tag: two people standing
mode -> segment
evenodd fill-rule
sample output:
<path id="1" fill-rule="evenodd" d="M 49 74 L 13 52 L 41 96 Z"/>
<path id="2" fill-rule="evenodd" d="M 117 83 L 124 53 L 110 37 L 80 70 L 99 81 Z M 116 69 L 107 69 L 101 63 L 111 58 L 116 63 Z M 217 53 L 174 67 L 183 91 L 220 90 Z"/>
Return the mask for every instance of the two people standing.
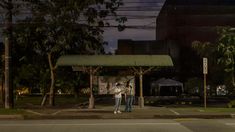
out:
<path id="1" fill-rule="evenodd" d="M 128 81 L 126 86 L 123 90 L 121 87 L 121 84 L 120 83 L 116 83 L 116 85 L 114 91 L 115 101 L 114 114 L 121 113 L 120 109 L 122 98 L 122 93 L 126 94 L 125 95 L 125 101 L 126 103 L 125 108 L 125 112 L 131 112 L 132 110 L 132 106 L 134 99 L 135 92 L 133 87 L 130 82 L 131 81 Z"/>

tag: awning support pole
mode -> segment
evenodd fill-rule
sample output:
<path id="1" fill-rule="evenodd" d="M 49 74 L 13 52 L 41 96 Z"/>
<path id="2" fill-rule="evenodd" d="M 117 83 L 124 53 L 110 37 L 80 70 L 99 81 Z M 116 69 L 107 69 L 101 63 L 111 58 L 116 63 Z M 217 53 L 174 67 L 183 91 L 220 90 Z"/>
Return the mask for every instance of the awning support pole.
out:
<path id="1" fill-rule="evenodd" d="M 88 108 L 91 109 L 95 108 L 94 107 L 94 102 L 93 89 L 92 83 L 93 81 L 93 71 L 92 67 L 89 68 L 90 82 L 90 93 L 89 104 Z"/>
<path id="2" fill-rule="evenodd" d="M 144 103 L 143 90 L 143 75 L 152 70 L 154 67 L 150 67 L 146 70 L 144 70 L 141 66 L 138 71 L 135 67 L 132 67 L 133 70 L 135 75 L 138 74 L 139 76 L 139 82 L 140 92 L 140 96 L 138 98 L 138 103 L 140 108 L 143 108 L 144 107 Z"/>
<path id="3" fill-rule="evenodd" d="M 138 100 L 139 100 L 138 104 L 139 102 L 139 107 L 142 108 L 144 107 L 144 103 L 143 90 L 143 71 L 142 67 L 140 67 L 139 74 L 139 79 L 140 91 L 140 95 Z"/>

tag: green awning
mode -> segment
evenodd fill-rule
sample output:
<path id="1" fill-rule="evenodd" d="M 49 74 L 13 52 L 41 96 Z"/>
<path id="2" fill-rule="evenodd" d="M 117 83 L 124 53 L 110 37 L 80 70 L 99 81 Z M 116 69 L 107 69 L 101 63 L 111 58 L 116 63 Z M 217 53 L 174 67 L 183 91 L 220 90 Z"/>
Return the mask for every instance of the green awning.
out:
<path id="1" fill-rule="evenodd" d="M 122 66 L 173 66 L 173 63 L 171 57 L 168 55 L 66 55 L 60 57 L 57 62 L 57 66 L 119 66 L 117 67 Z"/>

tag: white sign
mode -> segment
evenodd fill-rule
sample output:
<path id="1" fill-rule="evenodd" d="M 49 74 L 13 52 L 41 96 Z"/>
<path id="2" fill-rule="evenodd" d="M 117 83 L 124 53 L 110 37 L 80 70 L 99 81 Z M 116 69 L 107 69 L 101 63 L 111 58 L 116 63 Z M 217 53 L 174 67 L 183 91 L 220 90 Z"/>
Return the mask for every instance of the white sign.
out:
<path id="1" fill-rule="evenodd" d="M 208 72 L 208 59 L 207 58 L 203 58 L 203 74 L 207 74 Z"/>

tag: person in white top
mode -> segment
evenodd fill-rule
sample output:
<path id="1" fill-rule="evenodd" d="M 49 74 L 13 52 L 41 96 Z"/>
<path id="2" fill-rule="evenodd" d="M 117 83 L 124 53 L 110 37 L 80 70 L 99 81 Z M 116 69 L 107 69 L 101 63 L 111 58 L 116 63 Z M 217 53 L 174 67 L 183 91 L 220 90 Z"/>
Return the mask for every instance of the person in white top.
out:
<path id="1" fill-rule="evenodd" d="M 115 89 L 114 89 L 115 103 L 114 110 L 114 114 L 121 113 L 120 109 L 122 98 L 122 93 L 121 84 L 120 83 L 116 83 Z"/>

